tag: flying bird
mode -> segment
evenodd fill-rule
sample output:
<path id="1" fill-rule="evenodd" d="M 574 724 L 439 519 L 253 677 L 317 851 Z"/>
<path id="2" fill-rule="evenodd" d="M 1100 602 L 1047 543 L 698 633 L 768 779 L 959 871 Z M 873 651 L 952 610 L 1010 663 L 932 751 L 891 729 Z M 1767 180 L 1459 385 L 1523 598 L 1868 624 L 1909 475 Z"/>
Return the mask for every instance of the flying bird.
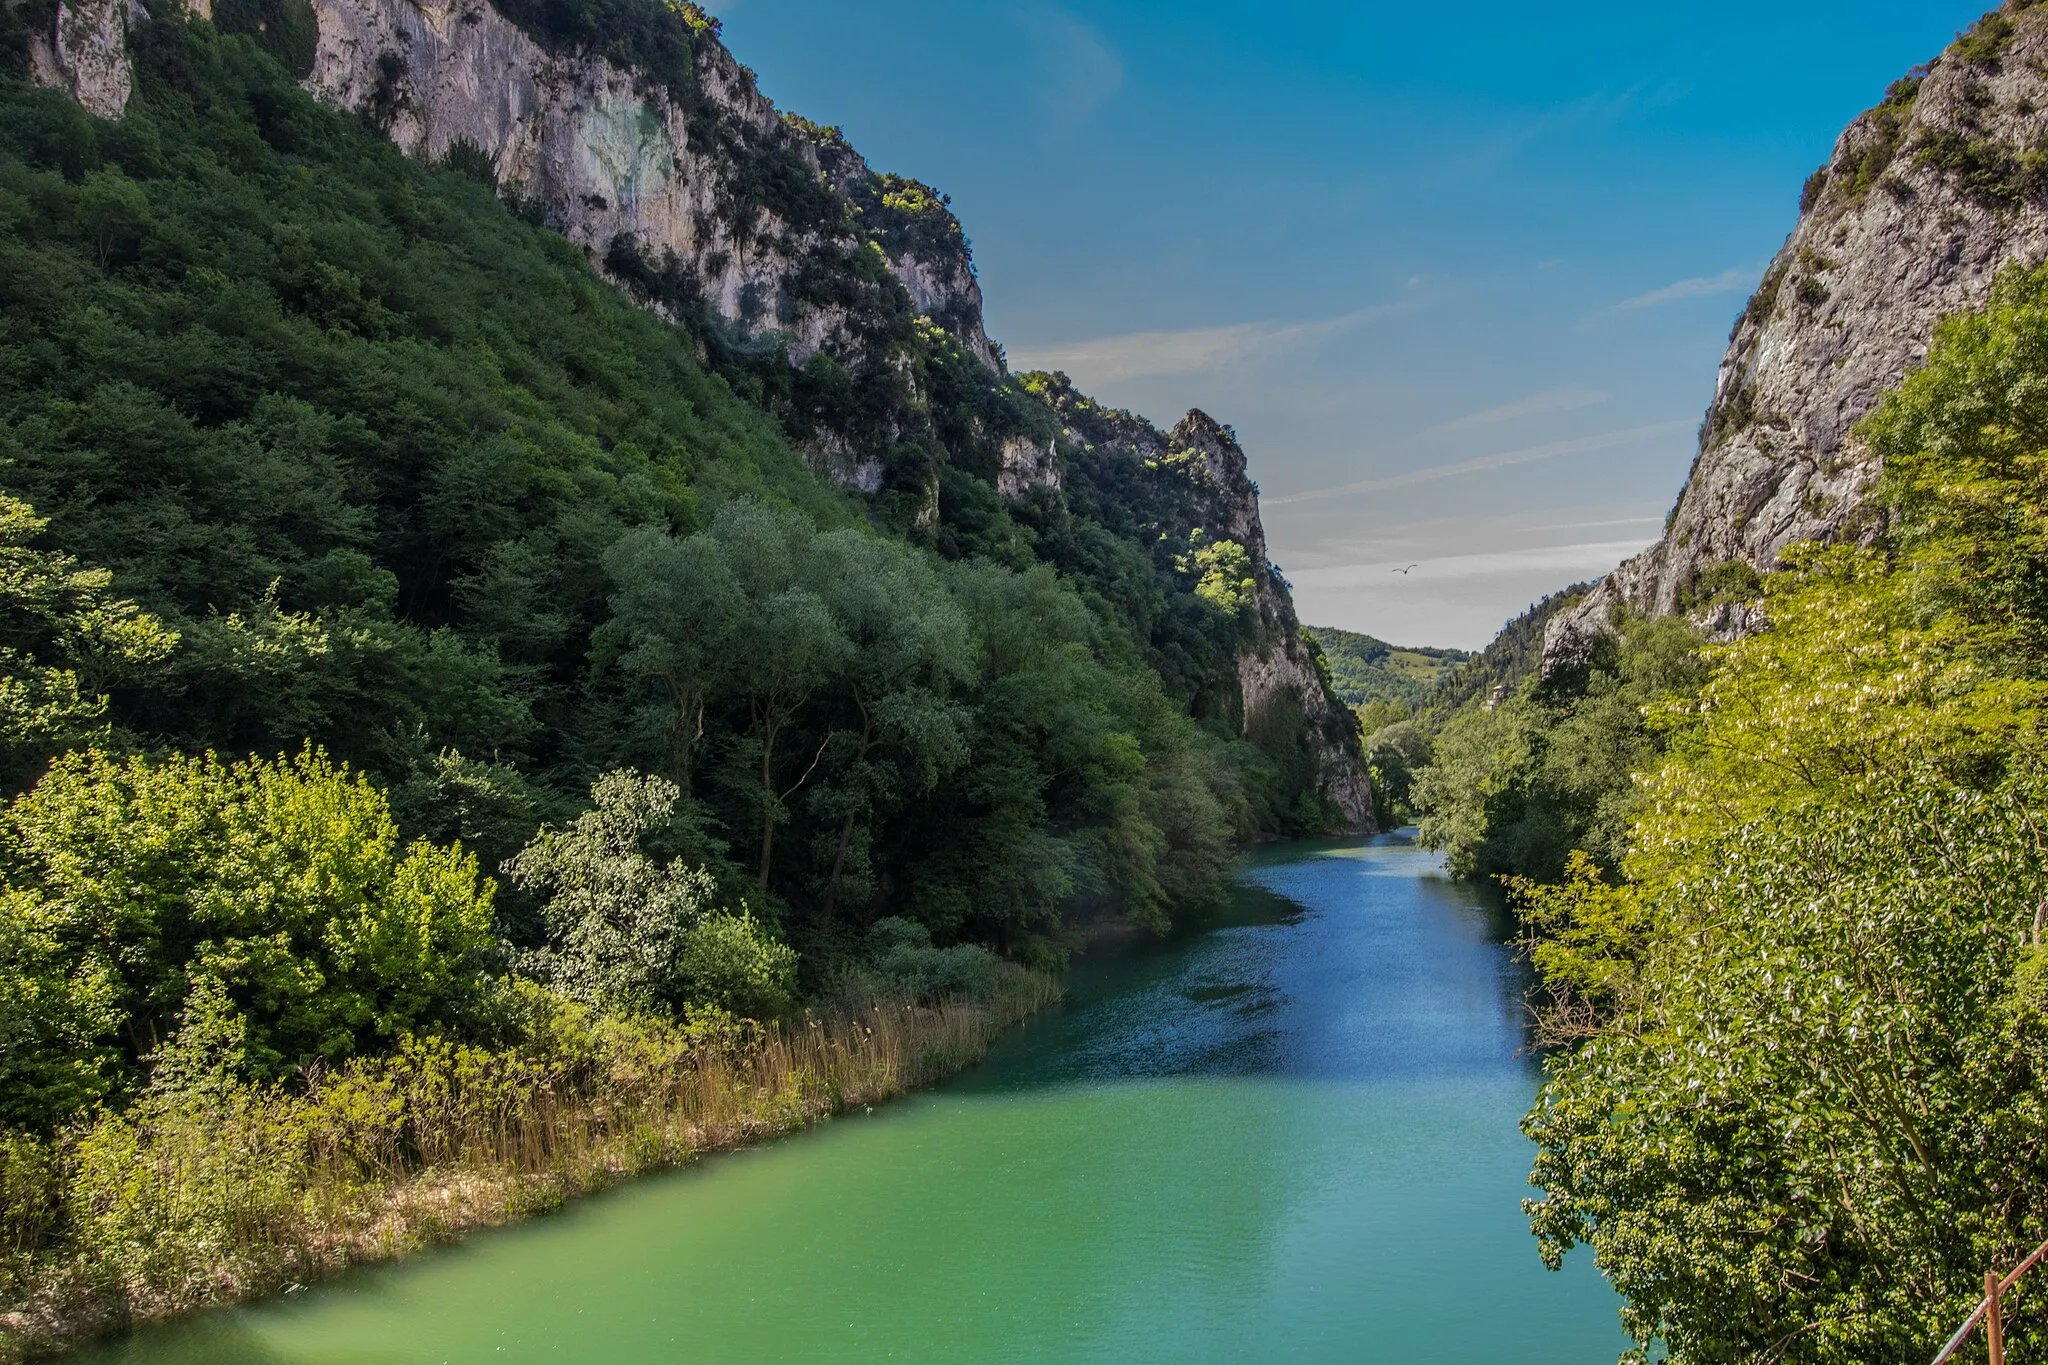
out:
<path id="1" fill-rule="evenodd" d="M 1413 569 L 1419 567 L 1419 564 L 1412 564 L 1404 568 L 1395 568 L 1390 571 L 1405 576 L 1411 573 Z"/>

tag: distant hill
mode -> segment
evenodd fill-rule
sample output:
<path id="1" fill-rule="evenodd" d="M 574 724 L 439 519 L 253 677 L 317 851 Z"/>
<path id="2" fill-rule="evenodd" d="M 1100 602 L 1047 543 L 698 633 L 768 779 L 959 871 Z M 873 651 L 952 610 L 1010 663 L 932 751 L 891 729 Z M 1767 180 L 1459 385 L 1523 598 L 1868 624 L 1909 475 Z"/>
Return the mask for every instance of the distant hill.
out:
<path id="1" fill-rule="evenodd" d="M 1327 627 L 1304 627 L 1324 652 L 1337 694 L 1346 704 L 1356 707 L 1379 699 L 1413 707 L 1421 705 L 1442 680 L 1473 656 L 1465 651 L 1441 648 L 1402 648 L 1365 634 Z"/>
<path id="2" fill-rule="evenodd" d="M 1576 607 L 1595 586 L 1587 581 L 1549 595 L 1506 624 L 1496 639 L 1477 655 L 1467 655 L 1462 663 L 1452 669 L 1428 699 L 1427 710 L 1434 718 L 1432 728 L 1448 719 L 1451 714 L 1466 707 L 1487 704 L 1498 690 L 1504 696 L 1541 669 L 1547 627 L 1553 616 Z"/>

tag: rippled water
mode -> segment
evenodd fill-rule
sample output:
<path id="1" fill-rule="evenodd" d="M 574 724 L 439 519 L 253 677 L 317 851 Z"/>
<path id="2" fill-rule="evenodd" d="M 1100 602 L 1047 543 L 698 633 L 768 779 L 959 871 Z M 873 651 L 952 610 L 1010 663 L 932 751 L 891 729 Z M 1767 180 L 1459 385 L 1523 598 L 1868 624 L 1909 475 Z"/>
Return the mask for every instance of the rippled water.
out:
<path id="1" fill-rule="evenodd" d="M 97 1365 L 427 1365 L 440 1362 L 899 1361 L 1085 1361 L 1608 1362 L 1622 1347 L 1614 1295 L 1587 1263 L 1545 1273 L 1519 1210 L 1530 1149 L 1516 1128 L 1537 1081 L 1521 1049 L 1520 978 L 1495 915 L 1409 843 L 1385 837 L 1368 843 L 1287 846 L 1252 859 L 1227 919 L 1203 933 L 1090 961 L 1074 974 L 1068 1002 L 1007 1038 L 983 1066 L 944 1088 L 768 1146 L 638 1182 L 550 1217 L 268 1305 L 209 1315 L 92 1353 Z"/>

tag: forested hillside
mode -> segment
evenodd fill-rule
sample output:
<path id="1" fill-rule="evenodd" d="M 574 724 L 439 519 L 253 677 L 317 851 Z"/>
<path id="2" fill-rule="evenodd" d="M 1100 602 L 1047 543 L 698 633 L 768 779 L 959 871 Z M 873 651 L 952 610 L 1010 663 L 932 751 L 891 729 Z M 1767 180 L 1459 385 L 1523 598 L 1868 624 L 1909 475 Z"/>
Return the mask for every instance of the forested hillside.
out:
<path id="1" fill-rule="evenodd" d="M 1466 651 L 1433 647 L 1403 648 L 1364 634 L 1319 625 L 1308 630 L 1321 650 L 1338 697 L 1354 708 L 1378 701 L 1413 708 L 1422 705 L 1445 679 L 1472 656 Z"/>
<path id="2" fill-rule="evenodd" d="M 293 6 L 102 12 L 108 66 L 80 76 L 77 11 L 0 4 L 0 774 L 0 1177 L 7 1349 L 265 1286 L 421 1237 L 403 1191 L 436 1170 L 470 1170 L 479 1222 L 957 1066 L 1049 988 L 1041 976 L 1104 925 L 1163 929 L 1214 904 L 1246 839 L 1370 825 L 1355 724 L 1319 681 L 1265 549 L 1241 449 L 1206 417 L 1166 433 L 1124 413 L 1112 433 L 1061 377 L 1010 378 L 984 336 L 959 226 L 925 187 L 871 173 L 827 129 L 776 119 L 726 147 L 731 193 L 803 201 L 844 239 L 789 274 L 836 319 L 832 351 L 727 315 L 678 258 L 627 232 L 584 243 L 470 144 L 410 156 L 393 141 L 393 109 L 335 110 L 299 87 L 325 19 Z M 624 5 L 599 29 L 657 83 L 729 59 L 695 8 Z M 581 59 L 597 40 L 569 10 L 520 6 L 513 17 Z M 936 321 L 909 285 L 957 262 Z M 780 1034 L 773 1021 L 808 1003 L 829 1032 Z"/>
<path id="3" fill-rule="evenodd" d="M 1524 1128 L 1539 1145 L 1530 1215 L 1547 1259 L 1586 1244 L 1620 1292 L 1639 1361 L 1915 1362 L 1930 1359 L 1984 1295 L 1985 1271 L 2005 1274 L 2048 1237 L 2039 1133 L 2048 1104 L 2041 929 L 2048 888 L 2041 833 L 2048 640 L 2044 385 L 2048 385 L 2048 266 L 2007 266 L 1981 306 L 1939 324 L 1921 364 L 1895 370 L 1860 423 L 1826 436 L 1858 452 L 1857 544 L 1772 546 L 1775 570 L 1759 574 L 1746 554 L 1706 564 L 1707 542 L 1677 537 L 1642 564 L 1689 564 L 1649 618 L 1628 605 L 1647 578 L 1558 599 L 1574 623 L 1543 668 L 1474 688 L 1436 722 L 1432 759 L 1412 783 L 1424 833 L 1458 874 L 1506 881 L 1539 977 L 1535 1004 L 1548 1081 Z M 1939 228 L 1936 282 L 1883 322 L 1902 329 L 1950 284 L 1962 222 L 1942 206 L 1956 193 L 1976 196 L 1971 240 L 2017 250 L 2042 202 L 2031 182 L 1971 180 L 1969 167 L 1998 164 L 2000 103 L 2038 75 L 2039 17 L 2018 3 L 1995 12 L 1856 125 L 1808 189 L 1808 210 L 1883 218 L 1898 228 L 1873 245 L 1845 234 L 1834 245 L 1885 260 Z M 1737 329 L 1737 358 L 1784 394 L 1843 380 L 1800 369 L 1797 347 L 1760 344 L 1760 328 L 1821 335 L 1787 305 L 1790 271 L 1860 278 L 1870 260 L 1811 261 L 1795 240 Z M 1728 368 L 1679 527 L 1739 503 L 1712 499 L 1738 448 L 1792 423 L 1790 406 L 1739 414 Z M 2005 1343 L 2013 1358 L 2048 1348 L 2048 1299 L 2031 1283 L 2003 1302 Z M 1521 656 L 1542 622 L 1524 618 L 1495 646 L 1500 657 Z M 1805 509 L 1832 536 L 1852 509 L 1810 498 Z M 1983 135 L 1967 145 L 1940 135 L 1957 118 Z M 1801 295 L 1808 314 L 1828 302 L 1824 286 Z M 1786 523 L 1758 514 L 1755 536 Z"/>

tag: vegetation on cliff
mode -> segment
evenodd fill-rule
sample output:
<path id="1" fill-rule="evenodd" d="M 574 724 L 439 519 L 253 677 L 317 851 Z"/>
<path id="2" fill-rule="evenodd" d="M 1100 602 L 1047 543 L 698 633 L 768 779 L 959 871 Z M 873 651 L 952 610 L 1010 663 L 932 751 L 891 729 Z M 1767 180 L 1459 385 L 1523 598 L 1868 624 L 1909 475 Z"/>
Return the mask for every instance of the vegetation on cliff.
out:
<path id="1" fill-rule="evenodd" d="M 157 17 L 132 29 L 136 93 L 117 123 L 28 84 L 21 12 L 0 9 L 0 796 L 0 1279 L 11 1346 L 253 1290 L 543 1203 L 616 1174 L 796 1123 L 956 1067 L 1047 992 L 1044 976 L 1097 920 L 1162 928 L 1213 903 L 1245 838 L 1330 828 L 1311 731 L 1297 711 L 1246 725 L 1236 660 L 1262 638 L 1244 547 L 1207 531 L 1239 512 L 1186 461 L 1149 464 L 1119 447 L 1076 450 L 1063 487 L 1000 493 L 1008 444 L 1071 448 L 1051 399 L 968 356 L 867 253 L 822 257 L 813 286 L 879 295 L 879 375 L 747 346 L 622 243 L 602 263 L 666 319 L 606 282 L 582 251 L 497 200 L 474 155 L 408 162 L 368 120 L 323 109 L 294 85 L 266 26 Z M 873 232 L 966 250 L 940 197 L 913 182 L 878 177 Z M 547 8 L 518 16 L 557 44 L 645 58 L 642 28 Z M 878 453 L 885 477 L 872 497 L 833 486 L 812 468 L 821 431 Z M 688 6 L 641 20 L 688 29 L 649 77 L 674 80 L 711 30 Z"/>
<path id="2" fill-rule="evenodd" d="M 1915 1361 L 1927 1358 L 1981 1296 L 1984 1270 L 2009 1268 L 2048 1235 L 2039 1129 L 2048 1106 L 2048 1001 L 2042 983 L 2044 731 L 2048 491 L 2040 452 L 2048 447 L 2048 271 L 2008 273 L 1985 311 L 1945 322 L 1926 361 L 1863 427 L 1884 460 L 1894 532 L 1880 547 L 1797 550 L 1760 587 L 1765 630 L 1692 652 L 1707 675 L 1635 697 L 1658 740 L 1635 757 L 1636 793 L 1620 821 L 1595 821 L 1583 853 L 1572 853 L 1550 884 L 1520 884 L 1553 1052 L 1545 1090 L 1526 1126 L 1539 1145 L 1531 1218 L 1548 1258 L 1584 1242 L 1628 1301 L 1625 1320 L 1645 1349 L 1660 1340 L 1673 1361 Z M 2007 1344 L 2018 1352 L 2048 1348 L 2048 1299 L 2026 1290 L 2007 1302 Z"/>

